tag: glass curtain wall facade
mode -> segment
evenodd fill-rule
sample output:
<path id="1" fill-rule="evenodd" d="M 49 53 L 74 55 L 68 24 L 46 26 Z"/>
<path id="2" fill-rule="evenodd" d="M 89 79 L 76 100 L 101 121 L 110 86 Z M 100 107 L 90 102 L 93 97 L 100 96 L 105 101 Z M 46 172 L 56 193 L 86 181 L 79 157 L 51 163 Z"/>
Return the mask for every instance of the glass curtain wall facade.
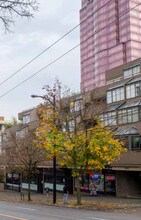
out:
<path id="1" fill-rule="evenodd" d="M 140 3 L 140 0 L 125 0 L 127 1 L 119 0 L 82 0 L 82 7 L 80 11 L 80 20 L 81 24 L 80 26 L 81 58 L 81 91 L 87 91 L 99 87 L 103 86 L 105 83 L 105 72 L 108 70 L 140 57 L 141 51 L 141 5 L 135 7 L 136 5 Z M 132 10 L 134 6 L 135 8 Z"/>

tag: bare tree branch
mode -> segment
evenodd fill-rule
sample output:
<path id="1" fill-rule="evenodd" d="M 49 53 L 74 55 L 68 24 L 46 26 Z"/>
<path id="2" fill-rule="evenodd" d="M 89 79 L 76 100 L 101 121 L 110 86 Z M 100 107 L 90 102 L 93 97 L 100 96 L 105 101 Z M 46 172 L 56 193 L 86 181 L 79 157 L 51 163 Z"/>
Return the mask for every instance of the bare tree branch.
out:
<path id="1" fill-rule="evenodd" d="M 11 31 L 10 27 L 15 24 L 15 20 L 14 16 L 24 17 L 28 18 L 32 18 L 33 17 L 33 13 L 32 12 L 38 11 L 38 4 L 36 0 L 0 0 L 0 19 L 4 27 L 5 32 L 9 32 Z"/>

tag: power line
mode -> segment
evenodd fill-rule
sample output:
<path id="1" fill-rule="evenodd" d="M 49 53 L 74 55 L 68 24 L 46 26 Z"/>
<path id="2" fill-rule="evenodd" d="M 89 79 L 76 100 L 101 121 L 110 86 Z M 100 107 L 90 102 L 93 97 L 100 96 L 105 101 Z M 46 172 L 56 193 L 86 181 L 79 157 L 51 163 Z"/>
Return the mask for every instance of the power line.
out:
<path id="1" fill-rule="evenodd" d="M 38 54 L 32 59 L 28 62 L 15 72 L 12 74 L 7 78 L 1 82 L 0 81 L 0 86 L 2 85 L 14 76 L 16 75 L 22 70 L 30 64 L 35 60 L 41 56 L 43 54 L 54 46 L 62 40 L 68 35 L 72 32 L 77 28 L 88 19 L 94 14 L 100 10 L 108 4 L 109 4 L 110 1 L 113 1 L 111 0 L 105 4 L 95 11 L 95 12 L 90 15 L 84 20 L 77 25 L 75 26 L 67 32 L 61 37 L 45 49 L 43 51 Z"/>
<path id="2" fill-rule="evenodd" d="M 79 46 L 81 45 L 79 44 L 69 50 L 65 53 L 50 63 L 38 71 L 36 72 L 32 75 L 24 80 L 20 83 L 18 84 L 14 87 L 9 90 L 5 93 L 0 96 L 0 98 L 1 98 L 15 89 L 27 81 L 32 78 L 39 73 L 44 70 L 48 67 L 55 63 L 69 53 L 75 49 Z"/>
<path id="3" fill-rule="evenodd" d="M 39 73 L 50 66 L 55 63 L 69 53 L 85 42 L 90 38 L 101 31 L 106 28 L 112 24 L 116 21 L 120 19 L 123 16 L 128 13 L 132 10 L 139 6 L 140 4 L 141 6 L 141 3 L 138 4 L 124 13 L 120 15 L 117 19 L 114 20 L 103 28 L 93 34 L 88 38 L 84 41 L 78 44 L 74 47 L 69 50 L 65 53 L 50 63 L 38 71 L 33 74 L 29 77 L 24 80 L 20 83 L 15 86 L 0 96 L 0 98 L 1 98 L 9 93 L 21 85 L 27 81 L 32 78 Z"/>

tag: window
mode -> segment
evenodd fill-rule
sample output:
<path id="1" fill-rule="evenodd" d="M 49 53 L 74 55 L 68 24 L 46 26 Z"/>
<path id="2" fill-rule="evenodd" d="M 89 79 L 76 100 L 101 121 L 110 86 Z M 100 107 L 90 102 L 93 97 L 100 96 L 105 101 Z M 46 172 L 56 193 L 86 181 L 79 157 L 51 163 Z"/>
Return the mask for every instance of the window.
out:
<path id="1" fill-rule="evenodd" d="M 139 96 L 141 96 L 141 81 L 139 82 L 132 84 L 126 86 L 126 95 L 127 99 L 133 98 Z"/>
<path id="2" fill-rule="evenodd" d="M 75 121 L 73 119 L 69 121 L 69 130 L 70 132 L 74 132 L 75 126 Z"/>
<path id="3" fill-rule="evenodd" d="M 16 131 L 16 137 L 23 137 L 23 131 Z"/>
<path id="4" fill-rule="evenodd" d="M 116 122 L 116 112 L 114 111 L 112 112 L 110 112 L 102 115 L 102 121 L 103 121 L 105 126 L 110 126 L 118 124 Z"/>
<path id="5" fill-rule="evenodd" d="M 82 109 L 83 105 L 82 104 L 82 100 L 76 100 L 75 103 L 75 111 L 78 111 Z"/>
<path id="6" fill-rule="evenodd" d="M 65 132 L 67 131 L 67 126 L 66 122 L 63 122 L 62 127 L 62 131 Z"/>
<path id="7" fill-rule="evenodd" d="M 134 107 L 134 108 L 119 110 L 118 111 L 118 124 L 126 124 L 139 121 L 139 111 L 138 107 Z"/>
<path id="8" fill-rule="evenodd" d="M 120 87 L 122 88 L 116 88 L 118 89 L 111 90 L 107 92 L 107 102 L 108 104 L 111 103 L 119 101 L 124 100 L 124 87 Z"/>
<path id="9" fill-rule="evenodd" d="M 7 141 L 7 134 L 5 133 L 3 133 L 1 137 L 2 142 L 3 142 Z"/>
<path id="10" fill-rule="evenodd" d="M 70 112 L 79 111 L 83 108 L 82 100 L 78 99 L 80 100 L 71 101 L 70 104 Z"/>
<path id="11" fill-rule="evenodd" d="M 30 122 L 30 114 L 26 114 L 28 115 L 24 115 L 23 118 L 23 124 L 26 124 Z"/>
<path id="12" fill-rule="evenodd" d="M 107 103 L 112 103 L 112 94 L 110 90 L 108 93 L 107 91 Z"/>
<path id="13" fill-rule="evenodd" d="M 140 65 L 139 65 L 132 67 L 123 71 L 124 74 L 124 78 L 130 77 L 134 75 L 135 75 L 140 72 Z"/>
<path id="14" fill-rule="evenodd" d="M 131 149 L 132 151 L 141 150 L 141 137 L 137 136 L 132 136 L 131 139 Z"/>

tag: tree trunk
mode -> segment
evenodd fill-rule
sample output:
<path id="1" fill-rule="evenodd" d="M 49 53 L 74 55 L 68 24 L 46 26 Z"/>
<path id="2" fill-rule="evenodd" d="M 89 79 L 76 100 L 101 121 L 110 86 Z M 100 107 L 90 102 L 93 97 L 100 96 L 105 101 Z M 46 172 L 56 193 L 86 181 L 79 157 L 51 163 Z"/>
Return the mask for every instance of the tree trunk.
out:
<path id="1" fill-rule="evenodd" d="M 81 205 L 81 197 L 80 184 L 79 176 L 76 177 L 77 193 L 77 205 Z"/>
<path id="2" fill-rule="evenodd" d="M 31 196 L 30 183 L 30 176 L 28 179 L 28 201 L 31 201 Z"/>

